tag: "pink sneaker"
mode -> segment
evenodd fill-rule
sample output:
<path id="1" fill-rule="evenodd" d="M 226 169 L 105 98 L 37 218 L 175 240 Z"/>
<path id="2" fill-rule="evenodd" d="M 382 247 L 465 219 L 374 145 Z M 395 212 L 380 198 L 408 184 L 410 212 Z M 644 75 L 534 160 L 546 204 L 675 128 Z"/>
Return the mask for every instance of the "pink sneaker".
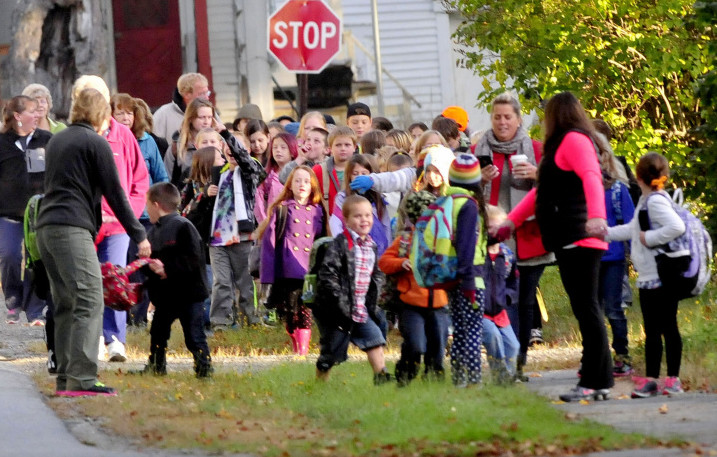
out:
<path id="1" fill-rule="evenodd" d="M 56 395 L 62 397 L 74 397 L 97 396 L 117 396 L 117 392 L 114 388 L 108 387 L 98 381 L 94 386 L 84 390 L 72 390 L 56 391 Z"/>
<path id="2" fill-rule="evenodd" d="M 667 377 L 665 380 L 663 389 L 662 391 L 663 395 L 671 395 L 685 393 L 681 385 L 681 380 L 677 377 Z"/>

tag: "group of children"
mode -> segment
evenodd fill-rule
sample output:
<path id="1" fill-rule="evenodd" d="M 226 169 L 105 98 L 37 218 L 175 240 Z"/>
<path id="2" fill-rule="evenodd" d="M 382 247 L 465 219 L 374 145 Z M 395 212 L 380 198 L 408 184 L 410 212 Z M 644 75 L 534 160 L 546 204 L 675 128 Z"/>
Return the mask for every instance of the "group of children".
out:
<path id="1" fill-rule="evenodd" d="M 154 256 L 162 261 L 151 268 L 150 292 L 156 307 L 149 370 L 157 374 L 166 372 L 165 351 L 171 320 L 181 319 L 199 377 L 212 372 L 203 326 L 207 290 L 204 284 L 207 246 L 213 278 L 210 322 L 216 326 L 233 323 L 233 291 L 239 291 L 240 308 L 248 318 L 256 318 L 252 279 L 245 274 L 251 246 L 260 241 L 260 283 L 273 285 L 266 304 L 282 317 L 296 354 L 307 354 L 314 318 L 321 334 L 316 377 L 326 379 L 332 367 L 346 359 L 349 342 L 366 352 L 377 385 L 390 381 L 383 354 L 388 326 L 384 312 L 377 305 L 385 275 L 393 276 L 401 304 L 398 319 L 403 342 L 395 373 L 399 385 L 406 385 L 418 375 L 423 356 L 426 378 L 444 378 L 443 362 L 450 325 L 454 326 L 451 359 L 453 384 L 462 387 L 481 382 L 481 345 L 485 346 L 493 378 L 500 384 L 514 380 L 519 345 L 505 310 L 517 301 L 518 279 L 515 254 L 492 234 L 507 217 L 501 208 L 483 203 L 480 165 L 474 155 L 453 152 L 438 132 L 426 131 L 415 141 L 422 144 L 416 168 L 408 155 L 399 153 L 388 158 L 381 170 L 373 154 L 357 154 L 366 119 L 351 119 L 371 115 L 367 107 L 354 107 L 347 127 L 335 127 L 330 133 L 321 125 L 304 128 L 299 143 L 291 134 L 279 133 L 270 138 L 265 123 L 250 121 L 245 132 L 251 143 L 251 155 L 227 131 L 199 130 L 181 208 L 193 224 L 187 224 L 175 214 L 179 198 L 168 184 L 154 185 L 148 194 L 148 212 L 155 226 L 150 236 Z M 649 246 L 661 244 L 685 230 L 661 199 L 652 199 L 647 207 L 647 196 L 662 189 L 668 170 L 663 156 L 648 153 L 637 166 L 637 179 L 644 194 L 635 211 L 649 209 L 654 228 L 647 230 L 631 219 L 632 207 L 623 207 L 626 186 L 612 183 L 607 190 L 609 224 L 608 240 L 631 240 L 647 336 L 646 351 L 648 377 L 634 395 L 641 397 L 657 394 L 662 336 L 668 348 L 668 377 L 662 388 L 671 394 L 681 391 L 678 375 L 682 347 L 676 322 L 677 300 L 665 300 Z M 451 287 L 430 289 L 418 286 L 409 257 L 415 225 L 430 203 L 443 196 L 453 197 L 454 243 L 458 259 L 457 280 Z M 315 240 L 332 235 L 318 268 L 317 297 L 310 309 L 302 302 L 301 291 Z M 626 374 L 630 373 L 624 317 L 613 308 L 617 299 L 610 295 L 607 313 L 615 336 L 613 346 Z M 605 283 L 623 275 L 625 251 L 616 241 L 613 256 L 605 259 Z M 169 296 L 185 305 L 170 311 L 164 304 Z M 178 261 L 179 251 L 192 253 L 192 258 Z M 227 151 L 228 168 L 223 166 L 222 151 Z M 193 274 L 203 283 L 181 279 Z M 172 294 L 165 292 L 171 279 Z"/>

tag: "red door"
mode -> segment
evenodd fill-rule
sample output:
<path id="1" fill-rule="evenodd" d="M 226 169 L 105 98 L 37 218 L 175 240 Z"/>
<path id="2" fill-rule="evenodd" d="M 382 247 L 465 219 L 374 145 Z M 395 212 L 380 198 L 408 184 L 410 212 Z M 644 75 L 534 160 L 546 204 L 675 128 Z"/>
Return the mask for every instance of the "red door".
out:
<path id="1" fill-rule="evenodd" d="M 182 74 L 182 52 L 178 0 L 113 0 L 113 17 L 115 37 L 115 54 L 118 90 L 143 99 L 153 109 L 170 101 L 177 79 Z"/>

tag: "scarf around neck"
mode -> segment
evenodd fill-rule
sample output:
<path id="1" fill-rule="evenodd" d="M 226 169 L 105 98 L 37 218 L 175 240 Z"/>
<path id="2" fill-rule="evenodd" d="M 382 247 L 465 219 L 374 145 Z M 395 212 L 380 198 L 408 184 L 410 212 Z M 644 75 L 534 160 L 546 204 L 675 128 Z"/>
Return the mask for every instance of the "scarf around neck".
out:
<path id="1" fill-rule="evenodd" d="M 527 156 L 530 163 L 537 166 L 533 144 L 525 129 L 521 126 L 517 131 L 513 139 L 504 142 L 497 139 L 492 129 L 487 131 L 476 146 L 476 156 L 489 156 L 492 160 L 495 153 L 506 155 L 502 168 L 501 174 L 508 174 L 510 186 L 506 189 L 499 187 L 498 192 L 505 198 L 498 198 L 498 202 L 507 200 L 509 203 L 505 209 L 508 211 L 512 210 L 525 196 L 534 185 L 534 180 L 530 179 L 519 179 L 512 175 L 512 171 L 508 157 L 514 154 L 523 154 Z M 484 187 L 484 194 L 486 201 L 491 202 L 491 196 L 493 183 L 487 183 Z"/>

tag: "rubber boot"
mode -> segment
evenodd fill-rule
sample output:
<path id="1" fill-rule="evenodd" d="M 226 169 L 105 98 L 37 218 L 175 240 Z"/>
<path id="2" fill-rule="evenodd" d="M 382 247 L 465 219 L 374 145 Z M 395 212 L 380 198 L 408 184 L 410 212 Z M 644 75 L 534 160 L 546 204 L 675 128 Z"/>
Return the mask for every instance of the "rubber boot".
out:
<path id="1" fill-rule="evenodd" d="M 296 354 L 298 354 L 299 349 L 298 344 L 298 342 L 296 337 L 297 335 L 296 331 L 295 329 L 294 333 L 290 333 L 288 330 L 286 330 L 288 335 L 289 335 L 292 343 L 292 352 Z"/>
<path id="2" fill-rule="evenodd" d="M 304 356 L 308 354 L 309 347 L 311 335 L 311 329 L 297 329 L 294 333 L 298 348 L 297 353 L 300 355 Z"/>

